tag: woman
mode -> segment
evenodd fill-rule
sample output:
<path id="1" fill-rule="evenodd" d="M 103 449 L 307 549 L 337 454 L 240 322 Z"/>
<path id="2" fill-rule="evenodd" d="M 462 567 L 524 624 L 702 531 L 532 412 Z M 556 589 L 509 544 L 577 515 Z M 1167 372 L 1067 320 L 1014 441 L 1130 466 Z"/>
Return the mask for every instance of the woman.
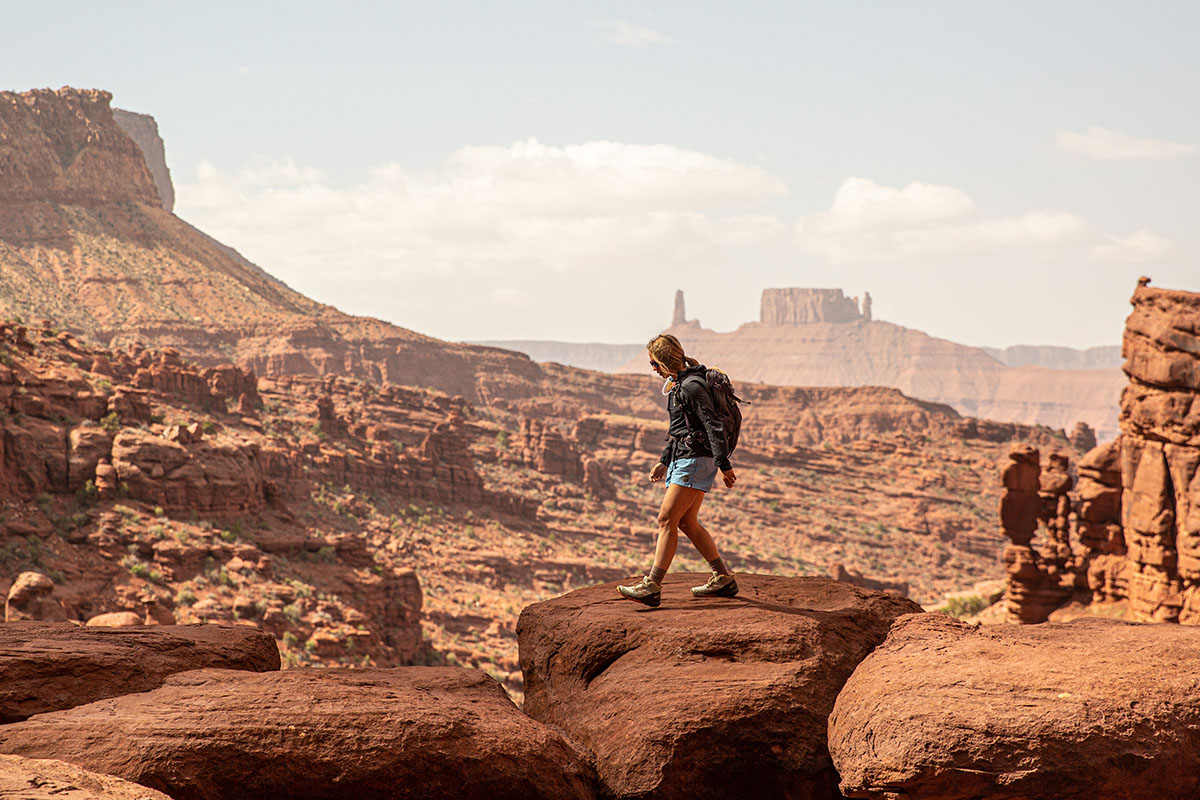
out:
<path id="1" fill-rule="evenodd" d="M 721 557 L 711 536 L 699 521 L 698 516 L 705 494 L 712 487 L 719 469 L 726 487 L 735 485 L 736 477 L 728 458 L 721 422 L 714 410 L 706 378 L 706 367 L 686 356 L 678 338 L 662 333 L 647 344 L 650 367 L 666 381 L 663 392 L 668 395 L 669 433 L 670 440 L 649 476 L 651 482 L 666 480 L 666 491 L 658 517 L 659 530 L 653 569 L 638 584 L 617 587 L 623 596 L 656 608 L 661 603 L 661 585 L 675 553 L 679 530 L 686 535 L 712 568 L 713 574 L 705 584 L 691 589 L 696 597 L 733 597 L 739 592 L 736 581 Z"/>

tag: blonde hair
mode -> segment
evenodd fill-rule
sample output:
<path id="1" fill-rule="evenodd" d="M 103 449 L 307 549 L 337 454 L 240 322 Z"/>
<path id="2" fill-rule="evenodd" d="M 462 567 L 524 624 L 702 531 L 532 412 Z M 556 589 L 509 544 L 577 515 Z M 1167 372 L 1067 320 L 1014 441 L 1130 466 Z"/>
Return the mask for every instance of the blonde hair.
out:
<path id="1" fill-rule="evenodd" d="M 652 358 L 664 367 L 667 371 L 677 373 L 688 367 L 697 366 L 699 362 L 687 356 L 679 340 L 671 334 L 661 334 L 648 341 L 647 350 Z"/>

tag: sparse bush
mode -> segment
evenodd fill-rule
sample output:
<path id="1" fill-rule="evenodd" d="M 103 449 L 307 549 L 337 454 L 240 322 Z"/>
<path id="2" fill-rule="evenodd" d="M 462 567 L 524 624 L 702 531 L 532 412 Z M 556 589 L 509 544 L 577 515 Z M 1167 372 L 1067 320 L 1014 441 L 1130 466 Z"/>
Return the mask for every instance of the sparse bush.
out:
<path id="1" fill-rule="evenodd" d="M 984 610 L 988 604 L 984 598 L 973 595 L 966 597 L 953 597 L 948 599 L 942 610 L 947 614 L 956 618 L 964 618 L 973 616 Z"/>
<path id="2" fill-rule="evenodd" d="M 37 495 L 35 499 L 36 503 L 43 513 L 48 513 L 54 499 L 47 493 L 44 492 Z"/>
<path id="3" fill-rule="evenodd" d="M 509 445 L 509 435 L 507 431 L 500 430 L 496 437 L 496 445 L 498 450 L 506 450 Z"/>
<path id="4" fill-rule="evenodd" d="M 76 491 L 76 497 L 77 501 L 80 505 L 89 506 L 95 503 L 99 498 L 99 493 L 97 488 L 93 479 L 89 479 Z"/>
<path id="5" fill-rule="evenodd" d="M 99 422 L 102 428 L 107 432 L 116 434 L 120 429 L 121 423 L 117 412 L 112 412 L 102 417 Z"/>
<path id="6" fill-rule="evenodd" d="M 185 606 L 191 606 L 197 601 L 197 597 L 193 591 L 189 588 L 185 588 L 180 590 L 176 596 L 176 603 Z"/>
<path id="7" fill-rule="evenodd" d="M 153 510 L 154 516 L 160 518 L 165 516 L 165 510 L 160 506 L 156 506 Z"/>
<path id="8" fill-rule="evenodd" d="M 221 539 L 227 543 L 231 543 L 237 540 L 237 535 L 231 530 L 221 530 L 218 535 Z"/>
<path id="9" fill-rule="evenodd" d="M 298 638 L 292 631 L 285 631 L 283 634 L 282 639 L 285 645 L 289 647 L 296 647 L 298 643 Z"/>
<path id="10" fill-rule="evenodd" d="M 315 556 L 317 559 L 327 563 L 333 562 L 335 558 L 335 549 L 331 546 L 324 546 L 317 550 Z"/>
<path id="11" fill-rule="evenodd" d="M 294 624 L 298 624 L 300 620 L 300 609 L 294 602 L 283 607 L 282 612 L 287 619 Z"/>
<path id="12" fill-rule="evenodd" d="M 217 431 L 216 425 L 212 420 L 207 420 L 202 423 L 202 429 L 205 435 L 214 435 Z"/>

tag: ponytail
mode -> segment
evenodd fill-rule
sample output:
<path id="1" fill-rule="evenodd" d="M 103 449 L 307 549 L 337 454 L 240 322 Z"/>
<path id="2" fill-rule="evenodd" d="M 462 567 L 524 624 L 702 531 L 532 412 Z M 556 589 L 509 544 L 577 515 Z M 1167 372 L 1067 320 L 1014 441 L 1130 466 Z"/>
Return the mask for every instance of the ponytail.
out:
<path id="1" fill-rule="evenodd" d="M 669 371 L 677 373 L 686 368 L 698 366 L 699 362 L 695 359 L 687 356 L 679 340 L 671 334 L 661 334 L 648 341 L 647 350 L 654 359 Z"/>

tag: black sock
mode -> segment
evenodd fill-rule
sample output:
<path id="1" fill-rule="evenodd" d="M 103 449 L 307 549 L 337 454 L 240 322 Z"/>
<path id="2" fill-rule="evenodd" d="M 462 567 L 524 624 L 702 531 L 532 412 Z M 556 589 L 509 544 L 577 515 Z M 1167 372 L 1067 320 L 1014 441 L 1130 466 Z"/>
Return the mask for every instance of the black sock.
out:
<path id="1" fill-rule="evenodd" d="M 656 566 L 653 567 L 647 577 L 653 582 L 661 585 L 667 571 Z"/>
<path id="2" fill-rule="evenodd" d="M 730 576 L 733 574 L 726 565 L 721 557 L 708 561 L 708 563 L 711 568 L 716 574 Z"/>

